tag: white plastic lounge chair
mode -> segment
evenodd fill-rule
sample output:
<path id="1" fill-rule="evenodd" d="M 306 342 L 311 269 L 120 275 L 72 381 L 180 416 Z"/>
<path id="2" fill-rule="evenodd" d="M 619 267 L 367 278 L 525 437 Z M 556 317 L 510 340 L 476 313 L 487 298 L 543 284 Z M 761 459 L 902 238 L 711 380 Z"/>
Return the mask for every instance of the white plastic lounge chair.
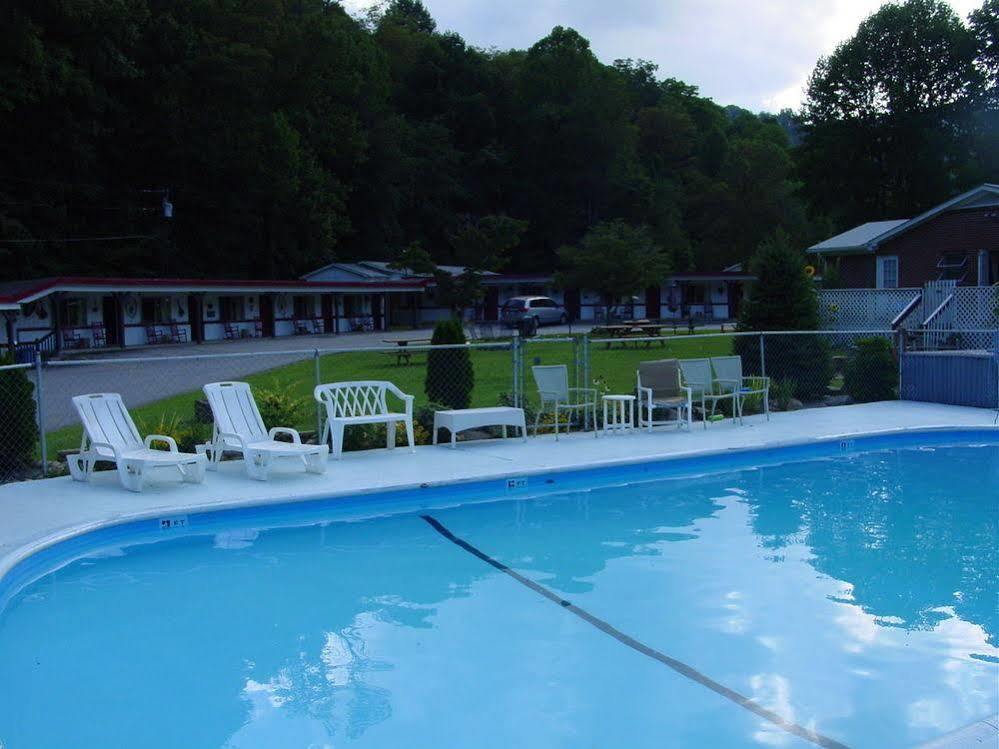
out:
<path id="1" fill-rule="evenodd" d="M 78 481 L 88 481 L 98 461 L 115 462 L 121 484 L 130 491 L 140 492 L 151 469 L 168 468 L 177 470 L 183 482 L 200 483 L 203 479 L 207 461 L 204 455 L 179 452 L 174 438 L 163 435 L 149 435 L 143 441 L 119 394 L 111 393 L 98 393 L 75 396 L 72 400 L 81 420 L 84 430 L 79 454 L 69 456 L 68 463 L 72 479 Z M 151 448 L 154 442 L 166 443 L 168 450 Z"/>
<path id="2" fill-rule="evenodd" d="M 400 422 L 405 424 L 410 451 L 415 451 L 414 442 L 413 411 L 414 396 L 404 393 L 392 383 L 387 381 L 353 381 L 318 385 L 314 390 L 314 398 L 326 407 L 326 419 L 321 442 L 325 445 L 330 443 L 335 460 L 342 457 L 344 432 L 346 426 L 360 424 L 387 423 L 387 448 L 395 448 L 396 424 Z M 404 403 L 404 413 L 390 412 L 386 395 L 390 392 Z"/>
<path id="3" fill-rule="evenodd" d="M 723 391 L 732 391 L 735 395 L 738 402 L 738 413 L 741 424 L 743 420 L 744 405 L 747 398 L 756 395 L 762 396 L 764 411 L 768 422 L 770 418 L 769 403 L 769 396 L 770 378 L 763 376 L 743 376 L 741 356 L 714 357 L 710 359 L 717 385 Z"/>
<path id="4" fill-rule="evenodd" d="M 679 362 L 675 359 L 640 362 L 637 372 L 638 411 L 639 427 L 644 427 L 651 432 L 653 426 L 673 424 L 679 427 L 692 425 L 692 392 L 690 388 L 682 386 Z M 655 421 L 655 410 L 676 412 L 676 419 Z"/>
<path id="5" fill-rule="evenodd" d="M 680 360 L 680 368 L 684 385 L 692 390 L 692 398 L 694 402 L 700 401 L 700 407 L 705 430 L 709 419 L 714 413 L 719 402 L 728 401 L 732 402 L 732 412 L 733 424 L 738 416 L 738 401 L 735 393 L 730 390 L 723 392 L 716 386 L 713 376 L 710 360 L 706 358 Z M 710 403 L 710 411 L 707 409 Z"/>
<path id="6" fill-rule="evenodd" d="M 540 402 L 534 425 L 534 431 L 536 435 L 542 414 L 551 408 L 555 418 L 555 436 L 557 441 L 559 436 L 560 417 L 563 412 L 567 413 L 566 432 L 571 428 L 571 413 L 582 411 L 585 429 L 592 423 L 596 437 L 596 412 L 597 398 L 596 390 L 591 388 L 570 388 L 568 382 L 568 371 L 566 365 L 541 365 L 532 367 L 532 372 L 538 391 Z"/>
<path id="7" fill-rule="evenodd" d="M 206 453 L 210 461 L 209 468 L 215 470 L 226 450 L 242 453 L 247 475 L 253 479 L 266 480 L 274 462 L 279 459 L 301 461 L 307 472 L 321 474 L 325 472 L 328 448 L 325 444 L 313 445 L 302 444 L 298 430 L 284 427 L 273 427 L 267 432 L 248 383 L 243 382 L 220 382 L 207 384 L 203 388 L 213 415 L 214 424 L 211 442 L 198 446 L 198 451 Z M 279 434 L 291 435 L 292 442 L 278 441 L 274 438 Z"/>

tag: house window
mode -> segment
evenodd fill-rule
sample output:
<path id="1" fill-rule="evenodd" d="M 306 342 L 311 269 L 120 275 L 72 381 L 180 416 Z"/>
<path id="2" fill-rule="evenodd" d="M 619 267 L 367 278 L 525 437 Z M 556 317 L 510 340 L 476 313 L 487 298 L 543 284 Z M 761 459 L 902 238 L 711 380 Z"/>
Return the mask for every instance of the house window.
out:
<path id="1" fill-rule="evenodd" d="M 899 288 L 899 261 L 897 256 L 878 256 L 876 259 L 876 284 L 877 288 Z"/>
<path id="2" fill-rule="evenodd" d="M 143 323 L 150 324 L 156 323 L 161 324 L 171 322 L 170 307 L 170 299 L 167 297 L 144 297 L 141 301 L 141 319 Z"/>
<path id="3" fill-rule="evenodd" d="M 313 297 L 309 296 L 293 296 L 294 319 L 310 319 L 315 317 L 315 307 Z"/>
<path id="4" fill-rule="evenodd" d="M 60 307 L 60 325 L 65 328 L 81 327 L 85 325 L 85 306 L 83 300 L 77 299 L 66 299 Z"/>
<path id="5" fill-rule="evenodd" d="M 240 296 L 223 296 L 219 298 L 220 318 L 222 322 L 236 322 L 241 321 L 244 317 L 244 298 Z"/>

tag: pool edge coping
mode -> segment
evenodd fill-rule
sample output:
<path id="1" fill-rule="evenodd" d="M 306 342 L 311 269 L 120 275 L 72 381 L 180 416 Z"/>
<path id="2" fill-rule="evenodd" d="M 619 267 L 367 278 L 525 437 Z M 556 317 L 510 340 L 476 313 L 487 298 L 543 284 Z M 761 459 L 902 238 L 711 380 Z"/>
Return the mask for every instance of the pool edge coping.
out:
<path id="1" fill-rule="evenodd" d="M 619 457 L 554 467 L 513 468 L 475 477 L 435 480 L 339 490 L 308 491 L 293 495 L 285 494 L 265 498 L 202 500 L 195 504 L 179 506 L 162 506 L 123 513 L 119 512 L 97 520 L 62 527 L 14 547 L 0 556 L 0 590 L 10 572 L 31 557 L 54 546 L 91 533 L 112 527 L 156 519 L 173 514 L 194 514 L 273 506 L 294 503 L 368 496 L 433 488 L 470 485 L 486 481 L 501 481 L 512 478 L 541 476 L 583 470 L 608 469 L 651 463 L 662 463 L 765 450 L 777 450 L 852 439 L 918 433 L 982 431 L 999 433 L 999 425 L 976 426 L 951 424 L 852 431 L 798 438 L 763 441 L 754 445 L 713 449 L 699 449 L 633 457 Z"/>

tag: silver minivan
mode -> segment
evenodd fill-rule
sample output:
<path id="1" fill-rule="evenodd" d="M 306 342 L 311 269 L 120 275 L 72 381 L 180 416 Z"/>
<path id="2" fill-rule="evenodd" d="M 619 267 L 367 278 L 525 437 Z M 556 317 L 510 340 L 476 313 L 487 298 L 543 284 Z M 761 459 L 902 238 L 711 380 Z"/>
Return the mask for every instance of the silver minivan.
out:
<path id="1" fill-rule="evenodd" d="M 512 327 L 524 322 L 530 322 L 537 326 L 544 325 L 566 324 L 568 317 L 565 308 L 550 298 L 539 296 L 522 296 L 509 299 L 501 306 L 500 317 L 501 321 L 507 325 Z"/>

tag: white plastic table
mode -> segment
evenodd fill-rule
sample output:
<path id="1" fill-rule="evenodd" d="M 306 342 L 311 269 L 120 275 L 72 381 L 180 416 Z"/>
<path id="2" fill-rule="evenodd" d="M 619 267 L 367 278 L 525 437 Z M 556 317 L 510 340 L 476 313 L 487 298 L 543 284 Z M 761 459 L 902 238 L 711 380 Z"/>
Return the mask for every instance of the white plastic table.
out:
<path id="1" fill-rule="evenodd" d="M 634 408 L 636 396 L 632 395 L 603 395 L 602 399 L 603 403 L 603 419 L 604 425 L 603 430 L 605 435 L 614 432 L 632 431 L 635 427 Z"/>
<path id="2" fill-rule="evenodd" d="M 444 428 L 449 430 L 451 434 L 451 448 L 456 447 L 456 436 L 457 432 L 472 428 L 488 426 L 503 426 L 502 437 L 507 438 L 507 426 L 520 428 L 523 441 L 527 441 L 526 425 L 524 412 L 522 408 L 506 407 L 487 407 L 483 408 L 460 409 L 437 411 L 434 416 L 433 445 L 438 444 L 438 435 L 439 429 Z"/>

